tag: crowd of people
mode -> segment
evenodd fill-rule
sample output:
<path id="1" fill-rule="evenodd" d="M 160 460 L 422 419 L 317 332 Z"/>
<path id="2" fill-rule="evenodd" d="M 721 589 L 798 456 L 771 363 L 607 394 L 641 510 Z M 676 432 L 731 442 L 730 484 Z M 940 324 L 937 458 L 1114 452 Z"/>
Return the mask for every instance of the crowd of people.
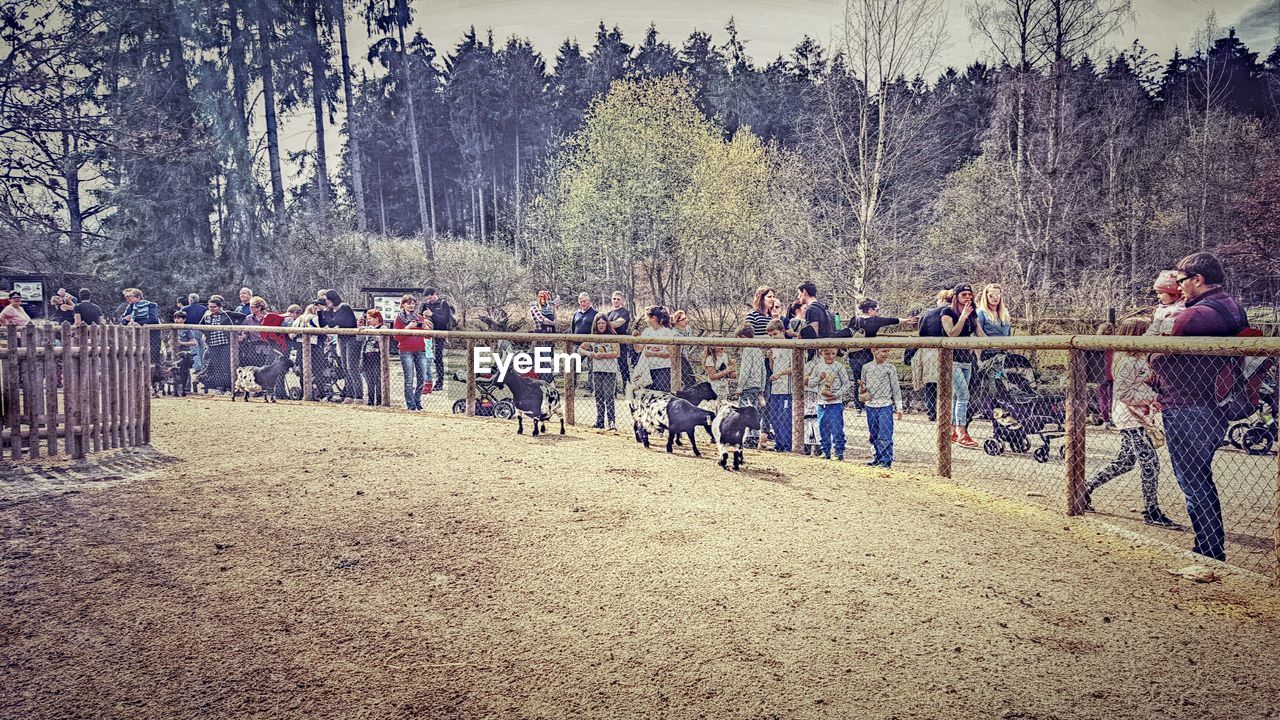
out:
<path id="1" fill-rule="evenodd" d="M 670 392 L 677 371 L 685 388 L 706 379 L 720 403 L 730 402 L 762 408 L 762 428 L 746 444 L 786 452 L 792 451 L 792 382 L 803 382 L 804 452 L 839 461 L 845 459 L 845 403 L 865 416 L 872 466 L 892 467 L 894 427 L 905 407 L 894 351 L 861 349 L 845 354 L 833 347 L 808 352 L 803 378 L 792 378 L 791 349 L 725 346 L 708 337 L 706 344 L 677 346 L 647 341 L 694 336 L 687 313 L 654 305 L 634 319 L 624 293 L 613 292 L 608 309 L 595 309 L 590 293 L 579 293 L 573 315 L 561 326 L 552 292 L 542 290 L 528 307 L 532 333 L 570 332 L 594 337 L 578 347 L 587 369 L 586 388 L 596 399 L 596 429 L 617 430 L 616 398 L 627 383 Z M 1194 551 L 1209 557 L 1224 559 L 1224 530 L 1212 463 L 1228 423 L 1220 410 L 1222 377 L 1230 375 L 1237 359 L 1219 356 L 1110 352 L 1098 354 L 1090 372 L 1098 386 L 1099 412 L 1121 435 L 1120 453 L 1087 481 L 1084 501 L 1088 509 L 1097 490 L 1138 466 L 1145 505 L 1143 520 L 1158 527 L 1174 525 L 1158 504 L 1158 447 L 1166 445 L 1175 477 L 1183 491 L 1196 539 Z M 390 321 L 374 308 L 359 316 L 336 289 L 322 289 L 311 301 L 277 310 L 246 286 L 231 303 L 221 295 L 189 294 L 164 311 L 138 288 L 127 288 L 115 312 L 103 311 L 87 288 L 74 295 L 60 288 L 51 300 L 58 320 L 74 323 L 156 324 L 165 321 L 203 327 L 177 331 L 175 351 L 188 351 L 205 386 L 217 392 L 231 392 L 230 333 L 210 328 L 234 326 L 341 328 L 454 329 L 454 309 L 431 287 L 420 297 L 405 294 Z M 889 326 L 916 328 L 920 337 L 994 337 L 1012 334 L 1011 316 L 999 284 L 987 284 L 978 292 L 965 282 L 937 292 L 935 308 L 914 317 L 884 317 L 874 299 L 862 300 L 847 325 L 822 302 L 814 282 L 803 282 L 789 304 L 769 285 L 757 288 L 736 338 L 807 339 L 873 337 Z M 1156 278 L 1152 287 L 1158 301 L 1154 312 L 1098 329 L 1102 335 L 1231 336 L 1245 332 L 1250 324 L 1240 304 L 1224 291 L 1225 274 L 1219 258 L 1203 252 L 1188 256 Z M 354 334 L 300 335 L 264 332 L 244 335 L 240 347 L 241 365 L 256 364 L 277 351 L 298 358 L 310 352 L 313 366 L 335 367 L 342 378 L 342 402 L 382 403 L 379 338 Z M 924 348 L 902 355 L 931 420 L 939 413 L 950 413 L 951 441 L 961 448 L 978 448 L 968 429 L 973 416 L 971 386 L 985 351 L 958 349 L 952 353 L 952 407 L 937 408 L 938 350 Z M 394 337 L 403 374 L 406 408 L 421 411 L 423 393 L 444 388 L 444 343 L 420 336 Z M 0 313 L 0 326 L 31 323 L 16 291 Z M 162 333 L 151 333 L 153 362 L 160 361 Z"/>

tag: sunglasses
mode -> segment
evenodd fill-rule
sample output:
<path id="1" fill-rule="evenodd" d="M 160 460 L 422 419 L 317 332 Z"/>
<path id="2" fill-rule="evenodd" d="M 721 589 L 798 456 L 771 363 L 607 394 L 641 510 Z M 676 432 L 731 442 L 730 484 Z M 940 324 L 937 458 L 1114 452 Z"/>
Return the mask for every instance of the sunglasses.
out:
<path id="1" fill-rule="evenodd" d="M 1184 276 L 1175 280 L 1176 284 L 1180 286 L 1183 283 L 1194 278 L 1194 276 Z"/>

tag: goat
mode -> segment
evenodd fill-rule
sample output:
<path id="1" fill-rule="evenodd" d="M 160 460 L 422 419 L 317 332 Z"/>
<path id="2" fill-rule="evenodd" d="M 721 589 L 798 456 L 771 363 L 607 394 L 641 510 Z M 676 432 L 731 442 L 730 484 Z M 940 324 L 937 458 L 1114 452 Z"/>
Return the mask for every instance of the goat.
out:
<path id="1" fill-rule="evenodd" d="M 678 443 L 680 436 L 685 433 L 689 437 L 693 454 L 697 457 L 702 457 L 696 445 L 695 430 L 702 426 L 713 440 L 712 425 L 715 414 L 696 405 L 682 398 L 676 397 L 671 400 L 667 407 L 667 424 L 666 429 L 668 433 L 666 449 L 668 453 L 673 453 L 673 444 Z"/>
<path id="2" fill-rule="evenodd" d="M 701 402 L 714 400 L 718 397 L 709 381 L 701 381 L 688 388 L 683 389 L 674 393 L 675 397 L 683 399 L 694 405 L 699 405 Z"/>
<path id="3" fill-rule="evenodd" d="M 744 461 L 743 444 L 748 429 L 760 430 L 761 425 L 757 408 L 751 405 L 741 406 L 727 404 L 722 406 L 711 424 L 712 435 L 717 445 L 720 457 L 719 463 L 721 467 L 727 469 L 728 452 L 726 446 L 733 447 L 733 470 L 736 471 Z"/>
<path id="4" fill-rule="evenodd" d="M 245 402 L 249 401 L 251 393 L 263 392 L 265 402 L 276 403 L 274 391 L 281 378 L 294 363 L 285 355 L 278 355 L 276 359 L 269 365 L 257 367 L 243 367 L 237 368 L 232 394 L 233 403 L 239 393 L 244 392 Z"/>
<path id="5" fill-rule="evenodd" d="M 551 384 L 538 379 L 525 377 L 517 373 L 511 372 L 504 377 L 504 385 L 512 392 L 512 400 L 519 413 L 517 417 L 518 425 L 517 434 L 523 434 L 523 416 L 529 416 L 533 422 L 532 436 L 546 433 L 545 422 L 553 413 L 560 418 L 560 435 L 565 434 L 565 425 L 562 407 L 561 393 Z"/>
<path id="6" fill-rule="evenodd" d="M 710 383 L 703 381 L 673 394 L 647 388 L 638 388 L 629 383 L 626 390 L 626 396 L 633 419 L 636 441 L 649 447 L 649 434 L 665 432 L 670 424 L 668 415 L 671 404 L 674 400 L 680 400 L 699 409 L 700 401 L 715 400 L 717 396 Z M 682 445 L 680 434 L 689 433 L 692 440 L 692 428 L 696 428 L 701 423 L 694 421 L 692 425 L 687 422 L 679 423 L 680 427 L 687 428 L 672 432 L 675 445 Z"/>
<path id="7" fill-rule="evenodd" d="M 186 395 L 186 381 L 190 375 L 190 370 L 194 361 L 194 353 L 190 351 L 181 351 L 174 360 L 163 360 L 152 366 L 152 396 L 167 395 Z"/>

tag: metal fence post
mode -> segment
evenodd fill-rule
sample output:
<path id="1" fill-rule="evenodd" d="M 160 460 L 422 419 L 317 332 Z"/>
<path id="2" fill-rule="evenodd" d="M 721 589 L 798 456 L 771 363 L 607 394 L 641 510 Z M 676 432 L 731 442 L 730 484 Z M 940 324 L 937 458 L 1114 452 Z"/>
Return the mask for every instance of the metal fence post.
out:
<path id="1" fill-rule="evenodd" d="M 953 351 L 948 348 L 938 349 L 938 372 L 935 407 L 936 411 L 936 437 L 937 459 L 936 473 L 939 477 L 952 478 L 952 451 L 951 434 L 953 430 L 952 421 L 953 385 Z"/>
<path id="2" fill-rule="evenodd" d="M 475 354 L 473 349 L 476 342 L 472 339 L 467 339 L 464 344 L 466 356 L 465 360 L 467 371 L 465 402 L 466 416 L 474 416 L 476 408 L 476 396 L 477 392 L 476 383 Z"/>
<path id="3" fill-rule="evenodd" d="M 564 420 L 569 425 L 575 425 L 575 398 L 577 386 L 577 378 L 573 363 L 566 362 L 564 373 L 565 390 L 564 399 Z M 566 341 L 564 348 L 565 355 L 574 355 L 574 349 L 572 341 Z"/>
<path id="4" fill-rule="evenodd" d="M 229 376 L 233 386 L 235 381 L 239 364 L 239 333 L 235 332 L 229 332 Z"/>
<path id="5" fill-rule="evenodd" d="M 1277 447 L 1276 457 L 1277 461 L 1276 471 L 1277 471 L 1276 485 L 1277 501 L 1275 515 L 1274 538 L 1275 566 L 1273 583 L 1280 588 L 1280 447 Z M 1276 388 L 1280 389 L 1280 355 L 1274 355 L 1273 360 L 1276 366 L 1274 370 L 1275 376 L 1274 380 Z"/>
<path id="6" fill-rule="evenodd" d="M 805 350 L 797 348 L 792 350 L 791 394 L 792 398 L 792 452 L 796 454 L 805 454 L 806 449 L 804 441 L 805 437 L 804 393 L 805 379 L 804 371 L 805 367 Z"/>
<path id="7" fill-rule="evenodd" d="M 1088 404 L 1084 350 L 1069 349 L 1067 373 L 1065 468 L 1066 472 L 1066 506 L 1068 516 L 1081 515 L 1084 511 L 1085 469 L 1085 432 Z"/>

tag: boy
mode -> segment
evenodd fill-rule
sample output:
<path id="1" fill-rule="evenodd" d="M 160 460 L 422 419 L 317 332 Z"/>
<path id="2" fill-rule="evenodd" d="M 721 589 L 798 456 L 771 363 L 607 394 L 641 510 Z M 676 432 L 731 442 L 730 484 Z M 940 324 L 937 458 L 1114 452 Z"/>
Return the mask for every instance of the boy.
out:
<path id="1" fill-rule="evenodd" d="M 875 348 L 872 352 L 873 361 L 863 366 L 859 383 L 860 389 L 866 392 L 866 417 L 872 445 L 874 449 L 874 457 L 867 465 L 887 468 L 892 467 L 894 420 L 902 418 L 902 398 L 899 379 L 896 367 L 888 362 L 889 348 Z"/>
<path id="2" fill-rule="evenodd" d="M 776 348 L 768 351 L 771 361 L 772 373 L 769 377 L 770 389 L 769 401 L 766 405 L 773 437 L 774 451 L 791 452 L 792 446 L 791 351 L 784 349 Z M 771 339 L 780 340 L 785 338 L 785 326 L 781 320 L 773 319 L 768 322 L 766 332 Z M 806 418 L 808 414 L 808 393 L 806 393 Z M 816 405 L 813 410 L 816 424 Z"/>
<path id="3" fill-rule="evenodd" d="M 824 458 L 830 460 L 833 452 L 837 461 L 843 461 L 845 448 L 844 419 L 844 404 L 843 399 L 850 389 L 848 366 L 843 363 L 837 364 L 837 348 L 829 347 L 822 349 L 808 376 L 806 387 L 817 392 L 817 410 L 821 449 Z"/>

